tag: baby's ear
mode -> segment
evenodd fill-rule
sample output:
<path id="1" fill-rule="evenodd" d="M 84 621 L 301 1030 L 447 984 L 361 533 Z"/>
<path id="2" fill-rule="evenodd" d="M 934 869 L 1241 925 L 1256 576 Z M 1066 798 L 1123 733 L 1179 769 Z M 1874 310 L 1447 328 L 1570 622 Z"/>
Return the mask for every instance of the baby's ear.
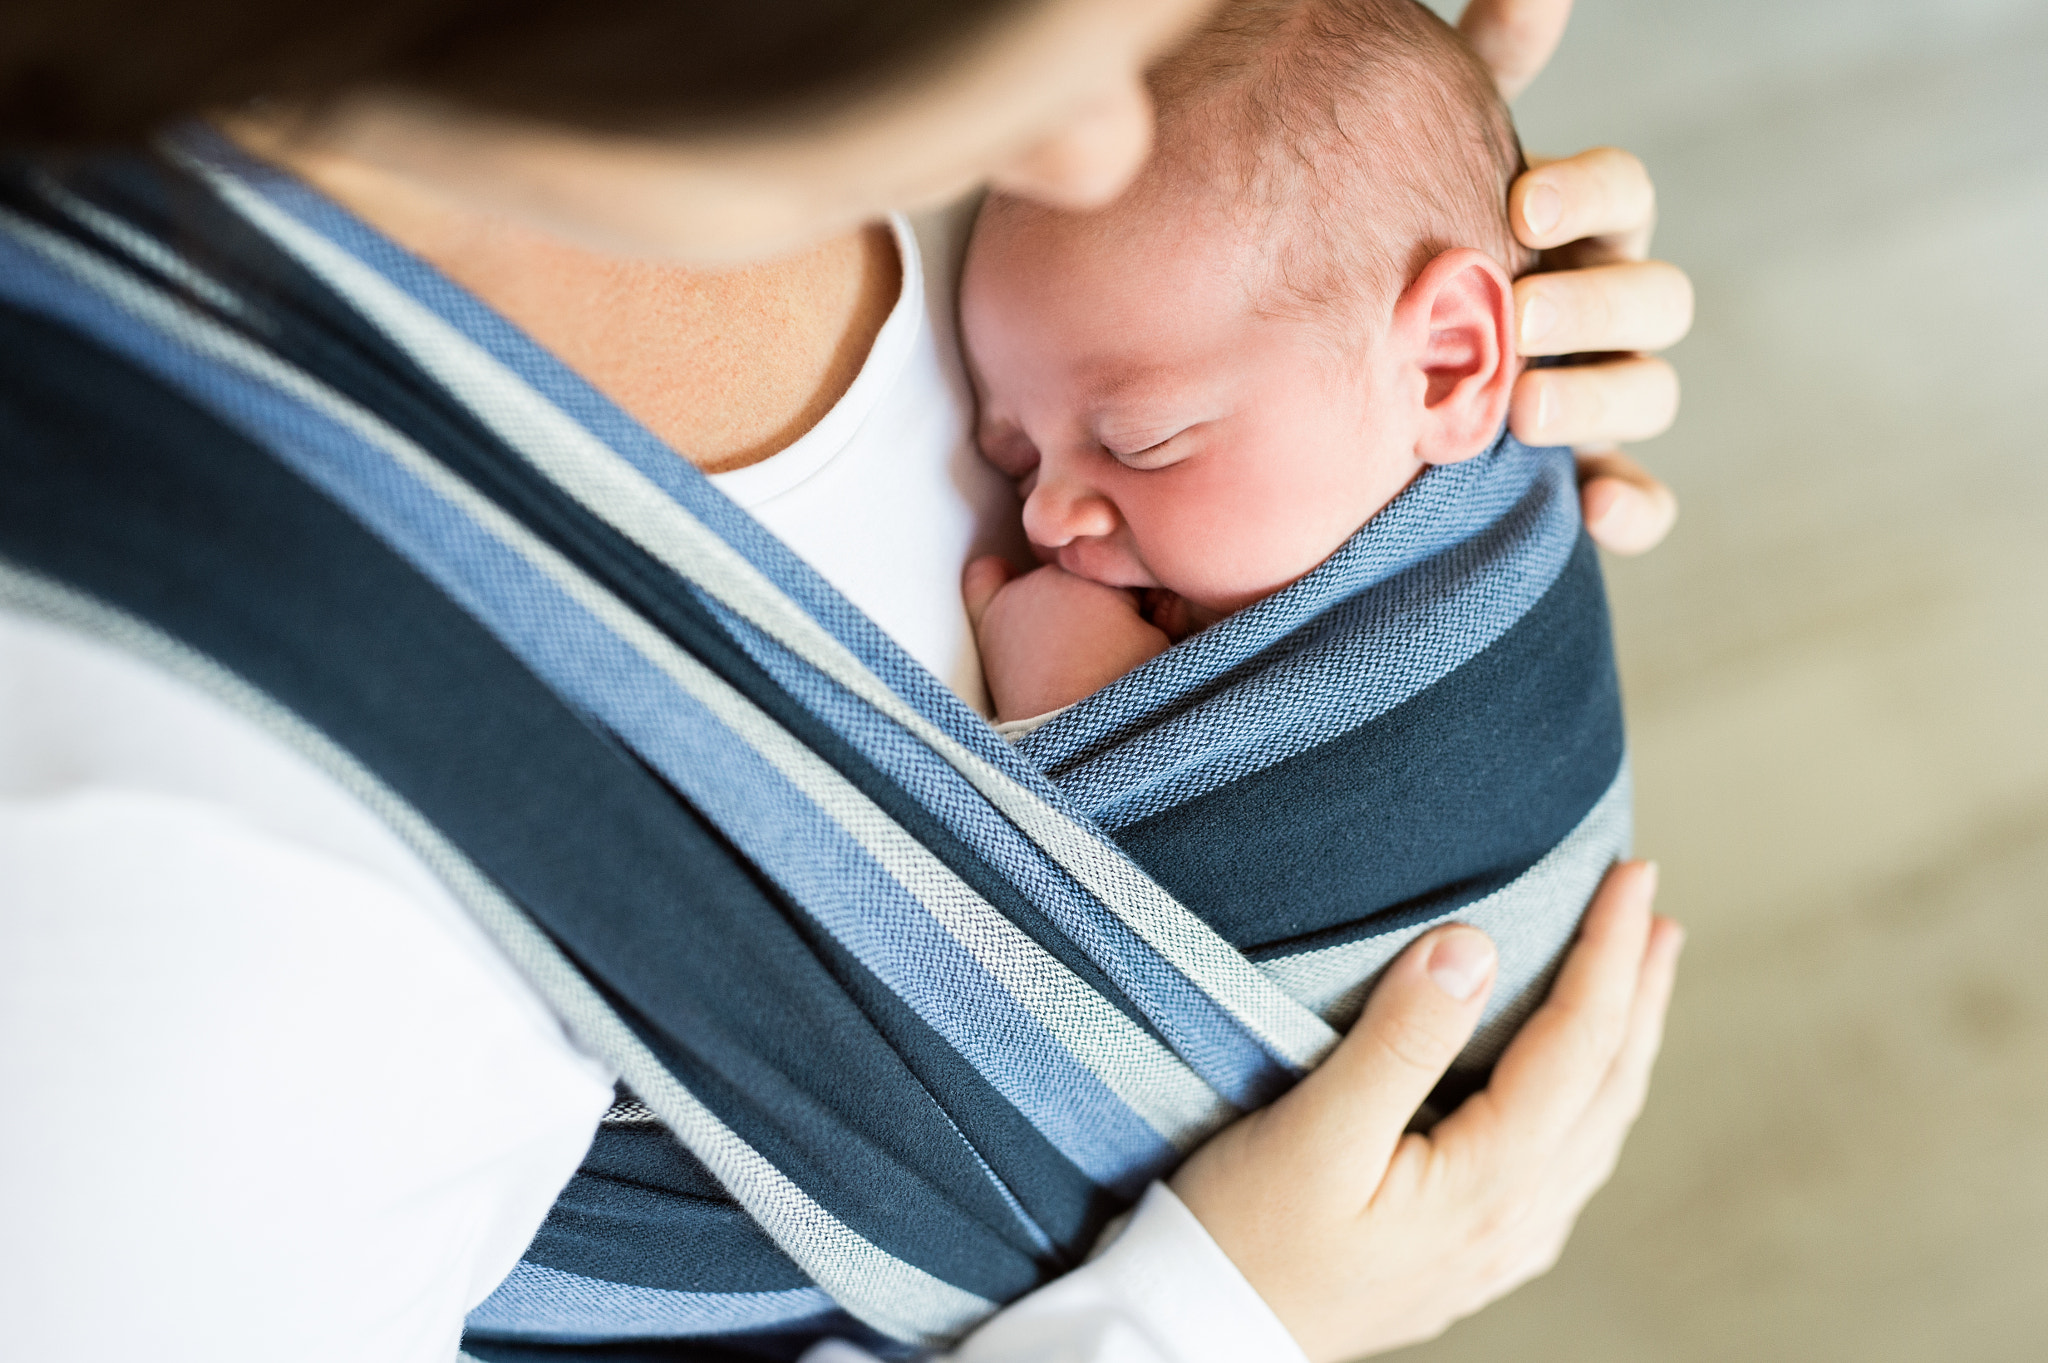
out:
<path id="1" fill-rule="evenodd" d="M 1481 251 L 1461 247 L 1436 256 L 1402 294 L 1395 307 L 1393 335 L 1403 346 L 1408 373 L 1421 390 L 1422 409 L 1415 455 L 1426 464 L 1446 464 L 1469 458 L 1491 447 L 1505 421 L 1517 368 L 1512 335 L 1513 287 L 1503 267 Z"/>

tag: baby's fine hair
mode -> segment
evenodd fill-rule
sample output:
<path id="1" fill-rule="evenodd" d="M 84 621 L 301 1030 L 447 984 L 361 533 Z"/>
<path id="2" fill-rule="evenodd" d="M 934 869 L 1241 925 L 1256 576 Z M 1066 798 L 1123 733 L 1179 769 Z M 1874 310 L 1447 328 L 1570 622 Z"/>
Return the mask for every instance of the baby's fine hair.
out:
<path id="1" fill-rule="evenodd" d="M 1533 266 L 1533 255 L 1514 239 L 1507 217 L 1508 186 L 1526 166 L 1508 110 L 1483 63 L 1457 32 L 1415 0 L 1229 0 L 1207 26 L 1156 69 L 1151 83 L 1160 114 L 1158 151 L 1138 193 L 1174 193 L 1192 183 L 1220 191 L 1252 241 L 1269 244 L 1260 263 L 1269 277 L 1255 282 L 1261 306 L 1359 318 L 1389 305 L 1432 257 L 1456 246 L 1482 249 L 1514 276 Z"/>

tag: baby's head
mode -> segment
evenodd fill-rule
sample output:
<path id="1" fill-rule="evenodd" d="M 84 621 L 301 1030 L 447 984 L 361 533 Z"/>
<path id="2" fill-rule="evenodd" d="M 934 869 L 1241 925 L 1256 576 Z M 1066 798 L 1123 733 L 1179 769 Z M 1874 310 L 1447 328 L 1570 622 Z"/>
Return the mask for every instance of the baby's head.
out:
<path id="1" fill-rule="evenodd" d="M 1504 419 L 1513 378 L 1511 277 L 1528 263 L 1507 225 L 1506 194 L 1522 162 L 1512 125 L 1485 69 L 1454 31 L 1412 0 L 1239 0 L 1154 76 L 1160 144 L 1138 183 L 1108 210 L 1078 216 L 993 197 L 977 222 L 962 286 L 963 335 L 979 396 L 981 449 L 1025 490 L 1025 529 L 1042 554 L 1099 583 L 1173 590 L 1203 623 L 1267 595 L 1312 569 L 1428 465 L 1467 458 L 1490 446 Z"/>

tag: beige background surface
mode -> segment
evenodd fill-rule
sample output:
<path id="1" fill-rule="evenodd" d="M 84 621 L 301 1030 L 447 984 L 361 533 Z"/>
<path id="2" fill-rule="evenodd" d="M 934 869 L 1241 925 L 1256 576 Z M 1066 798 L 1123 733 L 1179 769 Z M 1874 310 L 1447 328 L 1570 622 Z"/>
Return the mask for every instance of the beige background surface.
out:
<path id="1" fill-rule="evenodd" d="M 1685 515 L 1668 546 L 1642 562 L 1609 563 L 1639 783 L 1639 849 L 1663 861 L 1666 907 L 1693 931 L 1657 1088 L 1621 1169 L 1554 1274 L 1402 1360 L 2011 1360 L 2048 1358 L 2048 438 L 2048 6 L 2035 1 L 1582 0 L 1557 62 L 1517 107 L 1526 143 L 1550 152 L 1612 141 L 1641 153 L 1659 182 L 1664 220 L 1658 251 L 1693 272 L 1701 320 L 1676 357 L 1687 389 L 1680 428 L 1639 451 L 1680 489 Z"/>

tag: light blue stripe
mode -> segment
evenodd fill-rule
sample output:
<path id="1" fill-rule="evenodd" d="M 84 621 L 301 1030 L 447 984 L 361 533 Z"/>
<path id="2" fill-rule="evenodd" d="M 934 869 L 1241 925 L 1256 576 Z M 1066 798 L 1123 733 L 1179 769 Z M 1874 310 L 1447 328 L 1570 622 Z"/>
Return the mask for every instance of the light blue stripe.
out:
<path id="1" fill-rule="evenodd" d="M 1086 827 L 1087 819 L 973 712 L 787 549 L 668 448 L 526 337 L 450 282 L 299 183 L 251 160 L 209 133 L 183 139 L 186 154 L 224 174 L 379 274 L 610 447 L 610 451 L 731 546 L 939 731 L 1074 826 Z M 1290 1050 L 1277 1050 L 1265 1031 L 1247 1021 L 1246 1000 L 1230 995 L 1228 968 L 1205 987 L 1189 979 L 1126 921 L 1124 908 L 1087 892 L 1056 867 L 1025 883 L 1060 886 L 1053 902 L 1040 906 L 1076 941 L 1122 942 L 1125 958 L 1141 962 L 1120 983 L 1136 1001 L 1166 1010 L 1153 1020 L 1202 1075 L 1240 1105 L 1259 1100 L 1287 1081 L 1305 1058 L 1333 1042 L 1326 1029 L 1275 991 L 1262 1000 L 1266 1013 L 1280 1006 L 1290 1027 Z M 1196 929 L 1195 955 L 1213 966 L 1243 965 L 1228 947 L 1175 904 L 1182 927 Z M 1151 885 L 1112 844 L 1091 829 L 1083 836 L 1117 875 L 1135 884 Z M 1262 976 L 1239 969 L 1235 986 L 1267 988 Z M 984 794 L 976 794 L 978 822 L 990 815 Z M 1050 864 L 1040 836 L 1029 856 Z M 1148 988 L 1138 976 L 1147 971 L 1156 981 Z"/>
<path id="2" fill-rule="evenodd" d="M 215 147 L 200 155 L 303 225 L 323 234 L 487 354 L 593 434 L 613 440 L 612 452 L 741 553 L 938 730 L 1070 821 L 1086 825 L 1066 799 L 954 695 L 691 467 L 532 344 L 425 265 L 407 256 L 295 182 L 247 161 L 231 149 Z M 1122 958 L 1141 963 L 1120 984 L 1141 1005 L 1166 1009 L 1154 1022 L 1210 1082 L 1239 1104 L 1254 1102 L 1291 1078 L 1302 1056 L 1279 1052 L 1232 1006 L 1182 974 L 1126 922 L 1116 906 L 1087 893 L 1034 844 L 1025 855 L 1049 868 L 1017 883 L 1051 887 L 1056 900 L 1041 907 L 1077 942 L 1120 942 Z M 1088 836 L 1132 877 L 1141 876 L 1112 845 L 1091 831 Z M 989 822 L 986 796 L 975 792 L 968 822 Z M 872 724 L 889 724 L 858 702 L 840 710 Z M 1204 930 L 1204 940 L 1224 958 L 1235 954 Z M 1157 982 L 1148 988 L 1136 973 L 1149 970 Z M 1020 852 L 1029 840 L 1012 840 Z M 1316 1025 L 1317 1042 L 1328 1039 Z"/>
<path id="3" fill-rule="evenodd" d="M 702 599 L 763 669 L 940 820 L 945 827 L 1012 884 L 1113 981 L 1200 1076 L 1238 1109 L 1257 1107 L 1294 1079 L 1294 1070 L 1257 1042 L 1221 1005 L 1164 960 L 1117 916 L 1103 912 L 1098 902 L 1007 820 L 989 818 L 985 800 L 954 767 L 718 602 Z"/>
<path id="4" fill-rule="evenodd" d="M 609 1282 L 522 1261 L 496 1290 L 469 1314 L 466 1328 L 479 1334 L 534 1343 L 570 1343 L 739 1333 L 797 1326 L 839 1313 L 837 1305 L 825 1291 L 813 1287 L 764 1292 L 697 1292 L 659 1289 Z"/>
<path id="5" fill-rule="evenodd" d="M 462 299 L 420 262 L 405 262 L 417 287 L 412 293 L 378 268 L 392 251 L 359 225 L 347 227 L 366 254 L 351 254 L 308 223 L 334 223 L 336 211 L 259 167 L 248 170 L 250 180 L 275 187 L 277 200 L 230 172 L 203 168 L 227 199 L 323 276 L 349 293 L 369 315 L 507 440 L 564 488 L 690 580 L 705 572 L 749 600 L 761 628 L 790 628 L 806 638 L 802 656 L 943 754 L 1008 819 L 1094 896 L 1097 912 L 1121 920 L 1256 1044 L 1295 1071 L 1336 1044 L 1328 1026 L 1287 997 L 1137 867 L 955 698 L 696 472 L 549 358 L 516 336 L 500 336 L 532 380 L 421 299 Z M 595 428 L 628 432 L 620 449 L 599 442 Z M 585 449 L 563 466 L 564 440 Z M 280 206 L 287 198 L 302 204 L 305 220 Z M 863 640 L 872 668 L 848 641 Z M 904 698 L 922 695 L 930 714 Z M 758 586 L 773 600 L 755 600 Z"/>

